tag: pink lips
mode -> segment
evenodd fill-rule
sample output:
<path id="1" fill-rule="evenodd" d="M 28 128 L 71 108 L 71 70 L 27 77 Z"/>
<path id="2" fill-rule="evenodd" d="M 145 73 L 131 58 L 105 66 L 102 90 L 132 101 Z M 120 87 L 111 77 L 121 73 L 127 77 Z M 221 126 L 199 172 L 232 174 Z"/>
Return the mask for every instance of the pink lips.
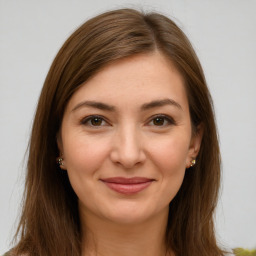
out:
<path id="1" fill-rule="evenodd" d="M 119 193 L 124 194 L 134 194 L 139 192 L 143 190 L 149 186 L 149 185 L 155 180 L 142 177 L 125 178 L 123 177 L 115 177 L 111 178 L 101 179 L 101 181 L 105 183 L 109 188 Z"/>

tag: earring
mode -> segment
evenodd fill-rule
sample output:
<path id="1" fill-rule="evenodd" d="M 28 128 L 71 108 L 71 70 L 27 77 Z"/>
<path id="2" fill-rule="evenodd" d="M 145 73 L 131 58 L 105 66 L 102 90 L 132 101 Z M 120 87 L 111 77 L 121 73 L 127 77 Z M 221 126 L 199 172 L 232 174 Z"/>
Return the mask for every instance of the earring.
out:
<path id="1" fill-rule="evenodd" d="M 63 158 L 61 157 L 60 156 L 57 160 L 58 165 L 60 166 L 64 166 L 63 162 Z"/>
<path id="2" fill-rule="evenodd" d="M 192 159 L 194 160 L 191 160 L 191 163 L 190 167 L 193 167 L 196 163 L 196 159 Z"/>

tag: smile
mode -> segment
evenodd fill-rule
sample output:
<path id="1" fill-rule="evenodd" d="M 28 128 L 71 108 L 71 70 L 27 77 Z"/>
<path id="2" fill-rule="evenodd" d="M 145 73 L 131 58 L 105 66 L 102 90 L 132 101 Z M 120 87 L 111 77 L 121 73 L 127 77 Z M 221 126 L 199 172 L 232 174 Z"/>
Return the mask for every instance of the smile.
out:
<path id="1" fill-rule="evenodd" d="M 137 193 L 145 189 L 149 186 L 150 186 L 153 181 L 155 181 L 154 179 L 150 179 L 142 177 L 125 178 L 121 177 L 114 177 L 112 178 L 102 179 L 100 180 L 111 189 L 119 193 L 129 195 Z"/>

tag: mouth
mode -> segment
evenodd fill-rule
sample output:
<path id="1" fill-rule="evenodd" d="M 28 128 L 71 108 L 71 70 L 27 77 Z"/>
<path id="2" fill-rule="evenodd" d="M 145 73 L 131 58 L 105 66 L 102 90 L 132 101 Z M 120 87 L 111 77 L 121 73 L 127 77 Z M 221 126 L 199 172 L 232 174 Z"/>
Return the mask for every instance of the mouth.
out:
<path id="1" fill-rule="evenodd" d="M 111 189 L 119 193 L 129 195 L 138 193 L 145 189 L 152 184 L 153 181 L 156 181 L 153 179 L 151 179 L 143 177 L 123 178 L 125 177 L 111 177 L 113 178 L 100 179 L 103 183 Z"/>

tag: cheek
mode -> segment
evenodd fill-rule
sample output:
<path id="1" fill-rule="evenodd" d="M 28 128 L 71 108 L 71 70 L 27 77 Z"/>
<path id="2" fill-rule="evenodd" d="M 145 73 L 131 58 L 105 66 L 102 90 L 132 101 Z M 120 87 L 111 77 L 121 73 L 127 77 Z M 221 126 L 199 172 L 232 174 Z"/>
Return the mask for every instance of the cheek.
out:
<path id="1" fill-rule="evenodd" d="M 172 175 L 172 173 L 174 173 L 178 172 L 182 169 L 186 169 L 186 160 L 188 156 L 189 148 L 189 137 L 185 135 L 181 135 L 179 136 L 170 136 L 157 141 L 156 142 L 151 144 L 150 153 L 151 156 L 153 161 L 159 166 L 164 173 L 162 174 L 168 175 Z"/>
<path id="2" fill-rule="evenodd" d="M 186 161 L 188 154 L 189 141 L 188 137 L 184 136 L 178 137 L 168 137 L 162 141 L 158 141 L 158 147 L 151 147 L 151 154 L 152 160 L 159 173 L 159 177 L 161 184 L 161 193 L 162 195 L 159 203 L 169 203 L 174 197 L 178 191 L 183 181 L 186 169 Z"/>
<path id="3" fill-rule="evenodd" d="M 70 182 L 73 189 L 80 200 L 85 204 L 89 204 L 93 201 L 92 192 L 95 188 L 95 181 L 97 182 L 99 175 L 98 171 L 104 163 L 105 160 L 108 153 L 109 146 L 107 142 L 103 140 L 97 143 L 88 136 L 80 136 L 66 137 L 63 144 L 65 163 Z"/>
<path id="4" fill-rule="evenodd" d="M 65 162 L 67 170 L 71 175 L 74 171 L 77 174 L 84 175 L 91 174 L 97 171 L 97 170 L 102 164 L 108 154 L 109 148 L 109 142 L 103 139 L 96 141 L 88 136 L 83 136 L 79 135 L 73 137 L 67 138 L 63 145 L 64 151 Z"/>

